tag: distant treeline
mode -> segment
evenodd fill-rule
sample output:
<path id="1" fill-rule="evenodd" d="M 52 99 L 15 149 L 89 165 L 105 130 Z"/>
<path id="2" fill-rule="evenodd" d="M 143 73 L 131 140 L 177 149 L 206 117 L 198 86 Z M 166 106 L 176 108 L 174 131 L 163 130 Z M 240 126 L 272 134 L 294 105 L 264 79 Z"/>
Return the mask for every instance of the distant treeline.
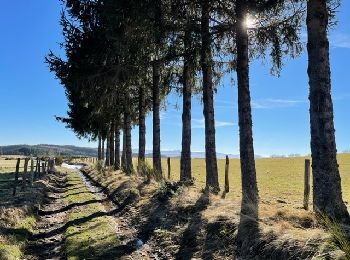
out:
<path id="1" fill-rule="evenodd" d="M 43 156 L 55 156 L 59 155 L 64 156 L 78 156 L 97 157 L 97 149 L 93 148 L 89 148 L 72 146 L 49 145 L 45 144 L 38 145 L 18 145 L 0 146 L 0 155 L 18 155 L 29 156 L 31 155 L 40 157 Z"/>

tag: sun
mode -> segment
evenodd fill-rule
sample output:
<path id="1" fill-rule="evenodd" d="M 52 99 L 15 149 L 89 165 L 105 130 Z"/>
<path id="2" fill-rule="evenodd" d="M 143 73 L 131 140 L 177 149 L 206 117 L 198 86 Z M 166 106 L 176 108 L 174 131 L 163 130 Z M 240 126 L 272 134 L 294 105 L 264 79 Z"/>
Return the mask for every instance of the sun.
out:
<path id="1" fill-rule="evenodd" d="M 248 28 L 252 28 L 256 27 L 256 19 L 253 17 L 249 15 L 248 14 L 245 20 L 245 26 Z"/>

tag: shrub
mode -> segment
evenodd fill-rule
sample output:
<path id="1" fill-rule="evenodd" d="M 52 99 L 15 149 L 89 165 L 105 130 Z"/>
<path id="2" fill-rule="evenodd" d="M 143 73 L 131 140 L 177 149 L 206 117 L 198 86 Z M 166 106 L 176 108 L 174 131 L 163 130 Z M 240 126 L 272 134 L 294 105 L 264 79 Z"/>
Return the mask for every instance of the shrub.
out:
<path id="1" fill-rule="evenodd" d="M 163 180 L 163 178 L 162 174 L 157 171 L 146 162 L 140 162 L 138 166 L 138 172 L 141 176 L 145 176 L 149 182 L 152 179 L 159 181 Z"/>
<path id="2" fill-rule="evenodd" d="M 104 174 L 105 172 L 105 168 L 103 162 L 104 161 L 98 160 L 97 161 L 95 164 L 95 167 L 96 171 L 100 174 Z"/>
<path id="3" fill-rule="evenodd" d="M 63 160 L 62 156 L 57 156 L 55 159 L 55 165 L 57 166 L 61 166 L 63 162 Z"/>

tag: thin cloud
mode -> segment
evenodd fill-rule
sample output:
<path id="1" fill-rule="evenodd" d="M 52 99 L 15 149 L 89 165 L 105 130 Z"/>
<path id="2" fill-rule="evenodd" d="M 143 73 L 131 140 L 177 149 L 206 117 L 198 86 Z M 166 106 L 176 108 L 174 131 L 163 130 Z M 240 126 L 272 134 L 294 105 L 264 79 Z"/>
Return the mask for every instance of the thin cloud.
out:
<path id="1" fill-rule="evenodd" d="M 333 48 L 350 48 L 350 35 L 349 33 L 335 32 L 331 32 L 329 36 L 330 46 Z M 304 44 L 306 44 L 308 39 L 307 33 L 306 31 L 302 31 L 300 36 L 301 40 Z"/>
<path id="2" fill-rule="evenodd" d="M 163 120 L 167 118 L 166 113 L 167 112 L 161 111 L 159 115 L 161 121 L 162 120 Z"/>
<path id="3" fill-rule="evenodd" d="M 192 123 L 191 121 L 192 127 L 194 129 L 204 129 L 205 127 L 205 122 L 204 118 L 200 119 L 192 119 Z M 223 127 L 234 126 L 235 124 L 231 122 L 225 121 L 223 121 L 215 120 L 215 127 L 218 128 Z"/>
<path id="4" fill-rule="evenodd" d="M 350 34 L 337 32 L 335 32 L 330 35 L 330 43 L 331 47 L 338 48 L 350 48 Z"/>
<path id="5" fill-rule="evenodd" d="M 298 104 L 305 103 L 305 101 L 300 100 L 280 99 L 264 99 L 260 100 L 256 100 L 252 101 L 252 108 L 257 109 L 265 109 L 284 108 L 289 108 L 297 106 Z"/>

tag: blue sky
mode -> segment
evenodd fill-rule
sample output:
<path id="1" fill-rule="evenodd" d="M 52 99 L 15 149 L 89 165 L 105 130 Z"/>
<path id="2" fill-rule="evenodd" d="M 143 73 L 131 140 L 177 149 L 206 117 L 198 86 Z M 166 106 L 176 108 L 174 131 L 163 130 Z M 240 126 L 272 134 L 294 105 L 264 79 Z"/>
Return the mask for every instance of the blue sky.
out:
<path id="1" fill-rule="evenodd" d="M 0 145 L 17 144 L 36 144 L 41 143 L 70 144 L 82 146 L 97 146 L 85 140 L 80 140 L 68 129 L 54 119 L 54 115 L 66 115 L 67 106 L 64 90 L 57 82 L 44 63 L 44 57 L 50 49 L 59 53 L 58 43 L 62 40 L 59 22 L 61 7 L 58 0 L 2 0 L 2 7 L 0 11 L 0 114 Z M 256 153 L 262 155 L 299 153 L 306 154 L 310 152 L 309 143 L 308 84 L 306 71 L 307 65 L 307 57 L 305 53 L 295 60 L 286 60 L 280 79 L 269 75 L 269 66 L 260 60 L 251 63 L 251 90 L 253 109 L 254 144 Z M 348 113 L 350 109 L 349 69 L 350 65 L 350 1 L 342 1 L 343 5 L 339 10 L 338 17 L 339 23 L 335 30 L 330 31 L 331 50 L 332 90 L 334 100 L 337 147 L 339 151 L 350 150 L 350 122 Z M 238 154 L 237 95 L 237 89 L 230 82 L 230 76 L 226 76 L 215 97 L 216 135 L 218 152 Z M 181 108 L 181 97 L 173 94 L 167 99 L 167 109 L 161 113 L 161 142 L 162 150 L 181 149 L 181 110 L 175 109 L 176 104 Z M 192 151 L 204 151 L 204 124 L 201 104 L 199 97 L 193 97 L 193 124 Z M 152 138 L 151 117 L 147 118 L 147 149 L 151 149 Z M 133 131 L 133 147 L 137 149 L 137 127 Z"/>

